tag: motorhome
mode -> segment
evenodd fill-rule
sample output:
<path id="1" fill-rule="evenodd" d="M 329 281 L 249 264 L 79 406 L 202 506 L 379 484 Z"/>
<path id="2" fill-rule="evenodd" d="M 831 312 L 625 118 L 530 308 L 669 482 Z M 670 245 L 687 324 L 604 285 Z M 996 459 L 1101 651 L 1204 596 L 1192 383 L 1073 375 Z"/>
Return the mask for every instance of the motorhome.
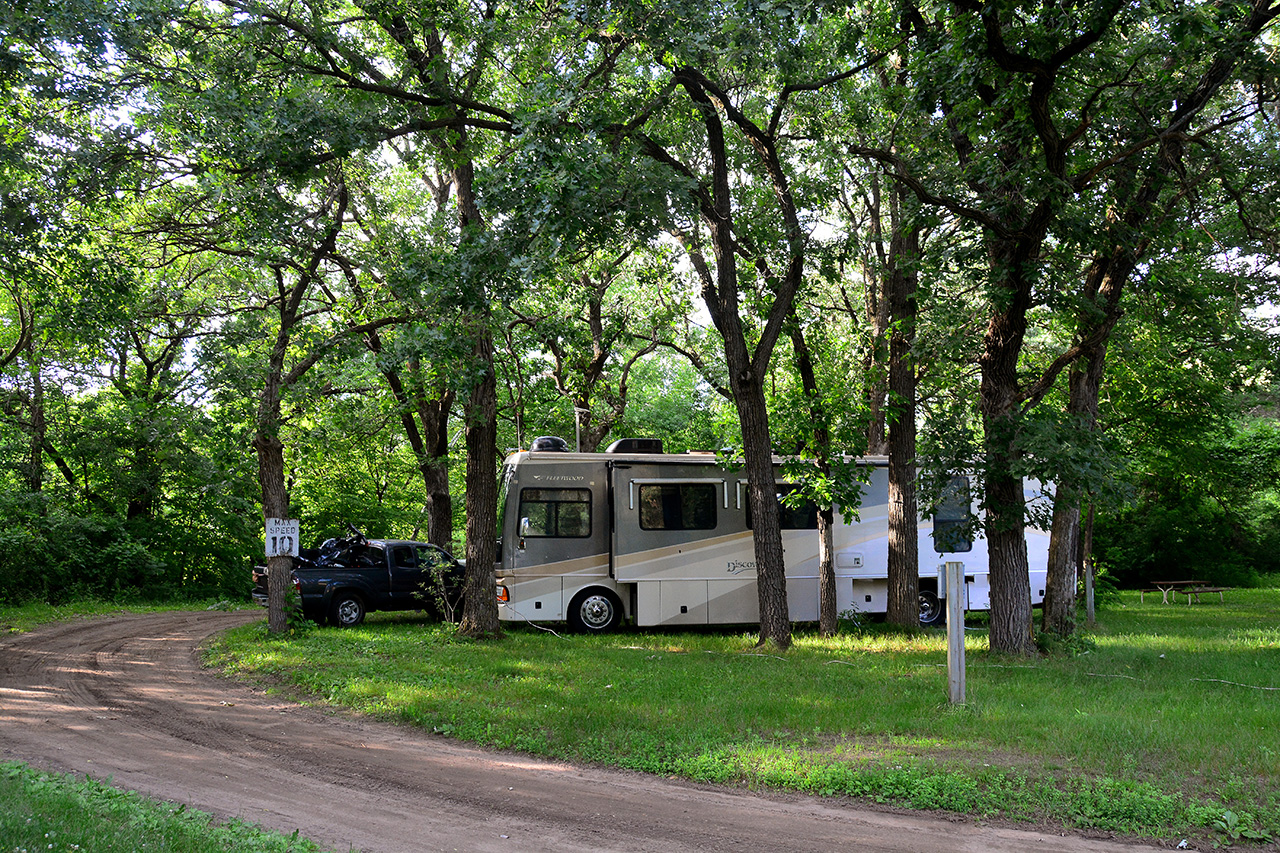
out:
<path id="1" fill-rule="evenodd" d="M 578 631 L 609 632 L 627 619 L 640 626 L 758 623 L 759 611 L 751 512 L 744 472 L 721 464 L 713 453 L 664 453 L 657 439 L 622 439 L 601 453 L 570 452 L 563 440 L 547 436 L 507 458 L 503 468 L 502 546 L 497 574 L 500 619 L 523 622 L 565 621 Z M 855 521 L 847 525 L 837 516 L 833 537 L 838 612 L 883 613 L 887 610 L 888 516 L 888 462 L 883 456 L 858 459 L 869 475 Z M 793 622 L 817 621 L 819 613 L 819 570 L 816 508 L 781 508 L 789 613 Z M 924 518 L 918 520 L 921 624 L 931 625 L 943 620 L 937 577 L 944 558 L 934 551 L 934 521 Z M 986 541 L 978 534 L 967 552 L 945 555 L 945 559 L 963 561 L 967 610 L 990 608 Z M 1027 541 L 1033 604 L 1043 602 L 1049 534 L 1028 527 Z"/>

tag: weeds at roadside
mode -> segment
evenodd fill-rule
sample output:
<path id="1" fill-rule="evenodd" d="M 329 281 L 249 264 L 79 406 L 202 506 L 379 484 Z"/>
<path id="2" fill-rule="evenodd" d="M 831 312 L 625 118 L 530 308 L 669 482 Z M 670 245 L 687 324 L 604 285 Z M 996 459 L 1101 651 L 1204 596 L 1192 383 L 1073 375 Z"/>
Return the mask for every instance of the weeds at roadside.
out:
<path id="1" fill-rule="evenodd" d="M 41 773 L 21 763 L 0 763 L 0 850 L 65 853 L 134 853 L 142 848 L 159 853 L 220 853 L 229 849 L 242 853 L 318 853 L 322 848 L 295 832 L 290 836 L 270 832 L 237 820 L 224 823 L 186 806 L 160 802 L 95 780 L 64 774 Z"/>

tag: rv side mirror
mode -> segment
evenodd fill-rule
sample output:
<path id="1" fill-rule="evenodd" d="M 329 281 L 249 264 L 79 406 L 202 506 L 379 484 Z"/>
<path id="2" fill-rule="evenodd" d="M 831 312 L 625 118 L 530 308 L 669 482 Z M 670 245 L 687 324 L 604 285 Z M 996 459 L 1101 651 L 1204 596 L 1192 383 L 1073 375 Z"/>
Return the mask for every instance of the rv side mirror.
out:
<path id="1" fill-rule="evenodd" d="M 960 553 L 972 551 L 972 536 L 973 520 L 970 510 L 969 482 L 967 477 L 956 477 L 944 488 L 934 518 L 933 532 L 934 548 L 937 553 Z"/>
<path id="2" fill-rule="evenodd" d="M 518 548 L 522 550 L 525 548 L 525 539 L 530 528 L 530 519 L 527 517 L 521 517 L 519 524 L 519 537 Z"/>

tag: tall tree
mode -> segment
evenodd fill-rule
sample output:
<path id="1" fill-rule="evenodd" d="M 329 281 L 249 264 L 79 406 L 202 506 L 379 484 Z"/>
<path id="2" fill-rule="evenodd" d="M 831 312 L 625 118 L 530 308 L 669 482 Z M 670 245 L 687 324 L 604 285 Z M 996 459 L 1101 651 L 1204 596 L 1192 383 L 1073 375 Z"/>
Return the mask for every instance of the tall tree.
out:
<path id="1" fill-rule="evenodd" d="M 1160 11 L 1103 1 L 1068 10 L 963 3 L 935 12 L 918 9 L 910 13 L 914 50 L 912 79 L 919 109 L 936 116 L 935 131 L 949 141 L 953 154 L 947 171 L 898 152 L 860 147 L 858 152 L 882 162 L 927 205 L 941 207 L 981 228 L 987 257 L 988 321 L 979 363 L 981 370 L 980 407 L 984 430 L 985 505 L 991 568 L 993 649 L 1022 655 L 1033 651 L 1022 479 L 1029 461 L 1022 447 L 1027 416 L 1042 400 L 1060 372 L 1080 355 L 1079 348 L 1069 348 L 1037 378 L 1021 374 L 1023 350 L 1036 304 L 1046 298 L 1047 272 L 1078 212 L 1072 207 L 1112 170 L 1162 139 L 1122 93 L 1135 86 L 1166 96 L 1170 78 L 1195 79 L 1200 72 L 1168 68 L 1149 44 L 1128 42 L 1122 34 Z M 1221 9 L 1223 27 L 1242 21 L 1254 32 L 1275 13 L 1264 0 L 1251 9 Z M 1167 100 L 1146 102 L 1146 110 L 1178 111 Z M 1132 133 L 1113 134 L 1117 123 Z"/>
<path id="2" fill-rule="evenodd" d="M 1260 84 L 1259 93 L 1265 90 L 1267 76 L 1274 83 L 1277 74 L 1256 39 L 1280 13 L 1280 5 L 1255 2 L 1249 13 L 1224 22 L 1227 26 L 1180 59 L 1187 71 L 1166 81 L 1158 103 L 1172 104 L 1150 137 L 1135 136 L 1135 144 L 1151 139 L 1149 155 L 1128 157 L 1111 172 L 1101 194 L 1107 199 L 1106 226 L 1081 283 L 1073 348 L 1077 355 L 1070 370 L 1067 415 L 1088 433 L 1098 429 L 1098 402 L 1106 364 L 1107 342 L 1122 313 L 1122 295 L 1169 221 L 1205 219 L 1213 181 L 1225 181 L 1227 191 L 1219 196 L 1230 207 L 1237 205 L 1230 188 L 1237 178 L 1236 169 L 1212 153 L 1206 158 L 1192 158 L 1188 149 L 1212 151 L 1221 145 L 1220 138 L 1232 131 L 1243 132 L 1251 141 L 1256 138 L 1248 119 L 1265 109 L 1261 96 L 1252 106 L 1233 91 L 1221 98 L 1220 92 L 1242 76 Z M 1081 551 L 1080 533 L 1081 505 L 1089 486 L 1067 471 L 1056 483 L 1043 627 L 1044 631 L 1067 636 L 1075 630 L 1077 577 Z M 1168 24 L 1175 32 L 1182 23 L 1175 20 Z M 1160 114 L 1150 110 L 1147 121 Z"/>
<path id="3" fill-rule="evenodd" d="M 771 439 L 764 386 L 776 344 L 785 331 L 795 297 L 804 282 L 808 228 L 802 217 L 803 203 L 794 195 L 792 175 L 802 155 L 789 144 L 793 99 L 848 79 L 855 71 L 832 61 L 831 46 L 854 37 L 838 18 L 808 28 L 804 9 L 779 9 L 776 16 L 757 16 L 732 4 L 639 4 L 600 24 L 597 32 L 616 34 L 603 41 L 616 51 L 615 65 L 627 55 L 636 70 L 630 81 L 648 80 L 623 116 L 614 106 L 611 133 L 667 172 L 666 181 L 680 186 L 672 205 L 689 216 L 672 222 L 698 280 L 704 304 L 722 342 L 728 384 L 738 414 L 753 520 L 760 616 L 760 642 L 788 647 L 791 635 Z M 790 49 L 761 62 L 763 46 L 789 44 Z M 683 23 L 679 30 L 668 26 L 672 15 Z"/>

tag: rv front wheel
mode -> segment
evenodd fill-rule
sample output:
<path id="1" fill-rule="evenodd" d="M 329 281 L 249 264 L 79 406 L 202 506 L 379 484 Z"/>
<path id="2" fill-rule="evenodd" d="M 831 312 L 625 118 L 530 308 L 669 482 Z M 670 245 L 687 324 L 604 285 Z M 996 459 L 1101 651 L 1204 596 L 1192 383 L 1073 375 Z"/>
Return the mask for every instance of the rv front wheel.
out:
<path id="1" fill-rule="evenodd" d="M 931 590 L 919 590 L 919 619 L 921 627 L 931 627 L 942 623 L 945 618 L 945 611 L 936 593 Z"/>
<path id="2" fill-rule="evenodd" d="M 587 633 L 603 633 L 613 630 L 620 624 L 622 617 L 621 603 L 612 592 L 602 589 L 591 589 L 580 592 L 572 601 L 568 615 L 568 621 L 571 628 L 577 631 Z"/>

